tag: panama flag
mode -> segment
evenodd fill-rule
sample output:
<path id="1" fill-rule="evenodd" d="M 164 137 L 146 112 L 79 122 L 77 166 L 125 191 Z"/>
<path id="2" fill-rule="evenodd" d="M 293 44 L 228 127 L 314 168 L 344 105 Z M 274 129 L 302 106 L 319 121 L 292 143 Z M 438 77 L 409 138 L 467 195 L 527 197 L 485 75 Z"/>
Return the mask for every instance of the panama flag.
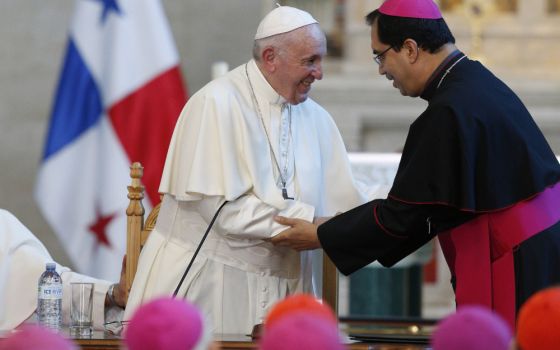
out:
<path id="1" fill-rule="evenodd" d="M 127 190 L 131 162 L 140 161 L 144 167 L 143 183 L 146 188 L 145 206 L 147 211 L 160 200 L 157 191 L 168 146 L 176 120 L 186 100 L 186 90 L 183 85 L 179 67 L 179 58 L 160 0 L 78 0 L 70 29 L 69 38 L 35 191 L 36 199 L 44 216 L 60 239 L 78 272 L 116 281 L 119 277 L 122 258 L 126 249 L 126 226 Z"/>

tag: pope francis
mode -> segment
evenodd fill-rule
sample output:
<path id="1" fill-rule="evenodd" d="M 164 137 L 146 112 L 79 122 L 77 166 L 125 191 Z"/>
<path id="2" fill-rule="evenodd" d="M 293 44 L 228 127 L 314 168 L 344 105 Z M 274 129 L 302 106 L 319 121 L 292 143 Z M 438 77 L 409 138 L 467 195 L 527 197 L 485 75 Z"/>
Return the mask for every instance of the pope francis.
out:
<path id="1" fill-rule="evenodd" d="M 175 289 L 207 227 L 218 208 L 227 200 L 178 293 L 197 305 L 212 322 L 214 332 L 248 334 L 255 324 L 261 323 L 268 309 L 277 301 L 294 292 L 313 292 L 312 255 L 274 246 L 268 240 L 286 228 L 273 220 L 278 215 L 309 220 L 347 210 L 365 201 L 353 179 L 345 148 L 338 130 L 330 115 L 308 96 L 312 84 L 323 77 L 322 60 L 326 53 L 326 39 L 317 22 L 309 13 L 287 6 L 280 6 L 271 11 L 261 22 L 256 32 L 252 60 L 208 84 L 190 98 L 178 120 L 168 152 L 160 189 L 164 196 L 156 226 L 143 249 L 125 313 L 126 320 L 141 303 L 158 296 L 171 294 Z"/>

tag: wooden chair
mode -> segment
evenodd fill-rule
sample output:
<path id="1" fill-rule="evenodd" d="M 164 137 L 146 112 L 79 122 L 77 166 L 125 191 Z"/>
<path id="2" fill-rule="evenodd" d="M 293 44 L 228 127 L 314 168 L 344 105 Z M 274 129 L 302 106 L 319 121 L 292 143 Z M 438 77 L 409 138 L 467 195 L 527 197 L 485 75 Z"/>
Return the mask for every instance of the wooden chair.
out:
<path id="1" fill-rule="evenodd" d="M 138 162 L 131 164 L 130 171 L 131 183 L 128 187 L 128 197 L 130 201 L 126 211 L 127 217 L 126 275 L 126 280 L 127 290 L 130 291 L 137 268 L 140 252 L 146 241 L 149 235 L 155 226 L 161 203 L 158 203 L 152 210 L 144 222 L 145 209 L 142 203 L 144 196 L 144 187 L 141 183 L 141 179 L 143 175 L 143 166 Z"/>
<path id="2" fill-rule="evenodd" d="M 130 166 L 131 185 L 128 186 L 128 197 L 130 201 L 129 205 L 126 211 L 127 215 L 127 245 L 126 252 L 127 256 L 126 275 L 127 288 L 130 290 L 137 268 L 140 252 L 148 236 L 155 226 L 160 207 L 160 204 L 154 207 L 144 222 L 145 210 L 142 203 L 144 196 L 144 187 L 141 183 L 141 179 L 143 175 L 143 168 L 140 163 L 136 162 Z M 323 273 L 322 290 L 323 300 L 337 312 L 338 310 L 338 273 L 335 266 L 325 253 L 323 256 Z"/>

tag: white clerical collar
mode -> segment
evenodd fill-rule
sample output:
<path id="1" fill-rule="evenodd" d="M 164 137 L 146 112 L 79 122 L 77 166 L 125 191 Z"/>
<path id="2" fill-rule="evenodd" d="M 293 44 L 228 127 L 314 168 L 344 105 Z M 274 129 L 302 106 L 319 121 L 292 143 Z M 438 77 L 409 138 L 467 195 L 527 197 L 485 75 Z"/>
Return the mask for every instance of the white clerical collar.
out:
<path id="1" fill-rule="evenodd" d="M 270 103 L 279 105 L 283 104 L 287 102 L 287 100 L 279 94 L 274 89 L 268 82 L 258 67 L 254 59 L 248 62 L 248 73 L 255 91 L 255 94 L 261 98 L 266 100 Z"/>

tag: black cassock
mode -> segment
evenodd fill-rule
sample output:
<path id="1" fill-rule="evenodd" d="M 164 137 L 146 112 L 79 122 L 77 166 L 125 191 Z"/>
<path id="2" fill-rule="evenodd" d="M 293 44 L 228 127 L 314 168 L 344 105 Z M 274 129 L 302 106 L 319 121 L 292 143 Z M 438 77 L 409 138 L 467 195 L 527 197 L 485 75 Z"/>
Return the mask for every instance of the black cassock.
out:
<path id="1" fill-rule="evenodd" d="M 534 198 L 560 181 L 560 164 L 530 114 L 515 93 L 477 61 L 472 61 L 456 50 L 434 73 L 421 97 L 428 101 L 428 107 L 411 125 L 394 183 L 387 199 L 378 199 L 339 215 L 319 227 L 318 232 L 321 245 L 342 273 L 347 275 L 376 260 L 385 266 L 391 266 L 439 234 L 463 226 L 485 214 L 503 211 L 523 201 Z M 544 287 L 560 282 L 560 221 L 555 220 L 545 228 L 508 251 L 513 255 L 515 310 L 534 292 Z M 451 266 L 454 288 L 464 279 Z M 463 249 L 460 245 L 445 253 L 447 258 Z M 558 213 L 560 207 L 550 209 Z M 474 245 L 486 244 L 475 241 Z"/>

